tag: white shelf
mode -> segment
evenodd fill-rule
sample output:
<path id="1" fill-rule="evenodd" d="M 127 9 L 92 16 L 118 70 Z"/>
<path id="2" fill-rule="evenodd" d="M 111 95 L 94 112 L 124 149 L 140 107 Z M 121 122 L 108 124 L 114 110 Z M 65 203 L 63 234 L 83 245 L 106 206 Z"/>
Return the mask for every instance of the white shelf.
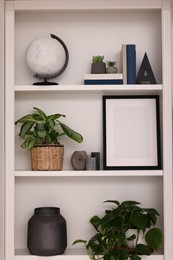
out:
<path id="1" fill-rule="evenodd" d="M 23 10 L 32 11 L 45 11 L 43 10 L 47 11 L 45 12 L 58 10 L 62 11 L 67 10 L 71 11 L 75 10 L 76 11 L 89 10 L 93 11 L 98 10 L 98 11 L 105 10 L 109 11 L 120 10 L 125 10 L 146 9 L 144 10 L 153 9 L 159 9 L 163 6 L 163 1 L 161 0 L 147 0 L 142 2 L 137 0 L 131 0 L 130 6 L 129 4 L 129 0 L 116 0 L 118 1 L 110 0 L 105 1 L 103 0 L 94 0 L 96 1 L 89 0 L 85 2 L 80 0 L 71 0 L 70 2 L 67 0 L 62 1 L 60 0 L 49 0 L 49 2 L 45 1 L 46 0 L 41 1 L 35 0 L 37 1 L 14 1 L 15 5 L 14 6 L 15 10 L 20 11 L 25 11 Z"/>
<path id="2" fill-rule="evenodd" d="M 77 259 L 84 260 L 88 260 L 90 259 L 88 255 L 86 255 L 86 251 L 83 249 L 67 249 L 64 254 L 60 255 L 59 255 L 48 257 L 48 259 L 53 260 L 58 260 L 62 259 L 67 260 L 79 260 Z M 44 256 L 40 256 L 30 255 L 28 251 L 29 250 L 22 249 L 18 249 L 17 251 L 16 249 L 15 260 L 28 260 L 32 259 L 37 260 L 35 259 L 41 260 L 45 260 L 46 257 Z M 162 260 L 164 259 L 163 255 L 152 255 L 150 256 L 141 256 L 142 258 L 142 260 Z"/>
<path id="3" fill-rule="evenodd" d="M 101 91 L 106 92 L 115 91 L 119 92 L 123 91 L 126 92 L 128 91 L 133 92 L 140 91 L 138 92 L 149 91 L 162 91 L 163 87 L 161 84 L 156 84 L 158 85 L 59 85 L 47 86 L 27 85 L 16 85 L 15 88 L 15 92 L 63 92 L 99 92 Z"/>
<path id="4" fill-rule="evenodd" d="M 157 176 L 163 176 L 163 171 L 161 170 L 153 170 L 133 171 L 88 171 L 64 171 L 25 171 L 21 170 L 19 171 L 15 171 L 15 177 L 111 177 L 130 177 L 130 176 L 142 177 L 146 176 L 150 177 Z"/>

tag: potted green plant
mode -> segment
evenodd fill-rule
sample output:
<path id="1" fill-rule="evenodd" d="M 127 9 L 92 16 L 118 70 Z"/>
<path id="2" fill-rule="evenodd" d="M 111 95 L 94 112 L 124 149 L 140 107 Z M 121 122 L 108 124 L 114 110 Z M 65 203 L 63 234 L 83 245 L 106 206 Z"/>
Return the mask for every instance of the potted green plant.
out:
<path id="1" fill-rule="evenodd" d="M 107 67 L 106 70 L 107 73 L 117 73 L 118 71 L 117 67 L 115 66 L 116 62 L 117 61 L 112 61 L 110 60 L 106 62 Z"/>
<path id="2" fill-rule="evenodd" d="M 104 61 L 104 56 L 98 55 L 97 56 L 93 56 L 92 59 L 91 74 L 102 74 L 106 73 L 106 65 Z"/>
<path id="3" fill-rule="evenodd" d="M 78 133 L 63 123 L 59 119 L 66 116 L 62 114 L 57 114 L 47 115 L 40 109 L 34 106 L 34 112 L 26 115 L 22 117 L 15 122 L 16 125 L 19 124 L 21 125 L 19 135 L 23 142 L 21 147 L 28 150 L 31 150 L 32 164 L 32 170 L 61 170 L 63 161 L 64 150 L 64 146 L 60 142 L 61 137 L 65 135 L 66 136 L 79 143 L 83 141 L 82 135 Z"/>
<path id="4" fill-rule="evenodd" d="M 88 240 L 90 241 L 83 240 L 81 239 L 75 240 L 73 244 L 82 243 L 85 245 L 88 254 L 90 258 L 94 260 L 98 259 L 111 260 L 139 260 L 141 259 L 140 255 L 150 255 L 153 251 L 158 249 L 162 243 L 163 237 L 162 232 L 160 228 L 156 227 L 157 218 L 159 214 L 156 209 L 152 208 L 144 208 L 140 207 L 140 203 L 135 201 L 125 201 L 121 203 L 115 200 L 109 200 L 105 203 L 112 203 L 117 206 L 109 210 L 106 210 L 104 215 L 100 218 L 99 216 L 93 216 L 90 220 L 90 222 L 95 229 L 97 233 Z M 139 240 L 139 236 L 141 232 L 145 239 L 144 243 Z M 127 231 L 132 230 L 131 236 L 127 234 Z M 133 232 L 134 229 L 138 232 Z M 132 242 L 130 247 L 129 242 Z"/>

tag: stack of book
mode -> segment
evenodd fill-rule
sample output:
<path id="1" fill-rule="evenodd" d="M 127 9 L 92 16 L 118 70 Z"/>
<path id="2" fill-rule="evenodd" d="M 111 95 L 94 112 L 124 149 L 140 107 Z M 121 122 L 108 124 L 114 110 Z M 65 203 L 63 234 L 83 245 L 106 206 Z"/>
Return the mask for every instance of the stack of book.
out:
<path id="1" fill-rule="evenodd" d="M 84 83 L 86 85 L 106 85 L 113 84 L 111 85 L 123 84 L 123 74 L 121 73 L 116 73 L 112 74 L 107 73 L 103 74 L 85 74 Z"/>
<path id="2" fill-rule="evenodd" d="M 122 64 L 123 80 L 123 84 L 136 84 L 136 45 L 134 44 L 123 44 L 122 47 Z"/>

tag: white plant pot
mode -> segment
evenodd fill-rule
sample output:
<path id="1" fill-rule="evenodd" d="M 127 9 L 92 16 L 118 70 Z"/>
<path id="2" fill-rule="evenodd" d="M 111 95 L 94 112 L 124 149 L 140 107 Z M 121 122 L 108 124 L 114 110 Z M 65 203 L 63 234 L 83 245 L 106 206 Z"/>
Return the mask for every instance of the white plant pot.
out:
<path id="1" fill-rule="evenodd" d="M 126 235 L 126 239 L 127 238 L 133 235 L 134 234 L 136 235 L 136 239 L 132 240 L 133 241 L 126 240 L 126 243 L 129 248 L 134 248 L 136 244 L 137 237 L 138 233 L 137 235 L 137 229 L 131 229 L 127 230 L 127 231 L 125 235 Z M 145 234 L 143 234 L 142 230 L 141 232 L 140 230 L 138 239 L 137 244 L 142 244 L 147 245 L 146 241 L 145 240 Z"/>

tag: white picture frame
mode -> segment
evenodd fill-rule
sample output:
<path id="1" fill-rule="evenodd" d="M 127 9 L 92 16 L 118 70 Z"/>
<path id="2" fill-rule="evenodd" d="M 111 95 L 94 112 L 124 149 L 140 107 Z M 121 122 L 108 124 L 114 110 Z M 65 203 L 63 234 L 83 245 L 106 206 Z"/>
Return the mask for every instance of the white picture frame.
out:
<path id="1" fill-rule="evenodd" d="M 118 96 L 110 95 L 108 96 L 103 96 L 103 168 L 106 170 L 120 170 L 157 169 L 161 169 L 160 148 L 160 127 L 159 104 L 159 95 L 132 95 Z"/>

